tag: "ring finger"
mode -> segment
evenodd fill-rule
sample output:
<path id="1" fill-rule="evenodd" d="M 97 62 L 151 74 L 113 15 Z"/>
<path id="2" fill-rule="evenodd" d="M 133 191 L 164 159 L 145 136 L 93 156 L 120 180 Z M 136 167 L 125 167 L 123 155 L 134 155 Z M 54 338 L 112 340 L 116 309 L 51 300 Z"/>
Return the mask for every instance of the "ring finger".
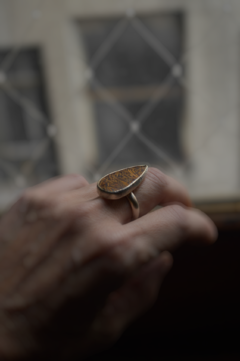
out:
<path id="1" fill-rule="evenodd" d="M 155 168 L 149 168 L 149 169 L 144 180 L 139 187 L 134 190 L 134 193 L 138 201 L 140 209 L 140 217 L 148 213 L 156 207 L 156 206 L 174 202 L 176 203 L 180 203 L 188 207 L 192 205 L 188 194 L 184 187 L 175 180 Z M 133 216 L 131 207 L 126 197 L 116 200 L 109 200 L 98 197 L 96 182 L 83 190 L 77 190 L 70 196 L 74 197 L 76 203 L 77 199 L 85 202 L 86 208 L 89 208 L 90 213 L 94 214 L 98 213 L 99 217 L 106 219 L 110 217 L 115 219 L 122 224 L 126 224 L 132 220 Z M 92 219 L 95 222 L 94 216 Z"/>

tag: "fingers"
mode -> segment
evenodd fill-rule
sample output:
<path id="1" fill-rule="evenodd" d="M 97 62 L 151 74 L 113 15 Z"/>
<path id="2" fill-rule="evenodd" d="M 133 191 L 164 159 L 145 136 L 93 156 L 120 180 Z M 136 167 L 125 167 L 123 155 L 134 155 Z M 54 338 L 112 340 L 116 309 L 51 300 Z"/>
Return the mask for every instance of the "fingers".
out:
<path id="1" fill-rule="evenodd" d="M 64 192 L 70 191 L 84 187 L 89 184 L 83 176 L 74 174 L 58 178 L 49 180 L 38 185 L 28 189 L 16 202 L 2 219 L 0 225 L 0 249 L 6 238 L 6 241 L 13 239 L 24 224 L 26 218 L 24 213 L 28 211 L 29 207 L 29 203 L 31 203 L 34 198 L 35 203 L 39 200 L 48 199 L 59 194 L 60 195 Z"/>
<path id="2" fill-rule="evenodd" d="M 101 280 L 108 277 L 116 276 L 119 272 L 128 275 L 141 266 L 157 256 L 163 251 L 170 251 L 177 247 L 184 241 L 191 239 L 195 241 L 210 243 L 216 239 L 216 231 L 215 227 L 209 218 L 200 212 L 178 205 L 170 205 L 148 214 L 133 222 L 131 222 L 123 226 L 114 224 L 108 220 L 108 225 L 100 223 L 94 215 L 95 226 L 88 230 L 88 236 L 87 240 L 77 238 L 70 241 L 59 244 L 58 251 L 61 256 L 71 259 L 74 255 L 74 263 L 80 271 L 78 283 L 82 285 L 83 269 L 83 264 L 90 271 L 89 278 L 89 284 L 93 284 L 96 276 Z M 39 277 L 43 279 L 45 285 L 45 273 L 39 268 Z M 88 220 L 94 213 L 94 206 L 88 213 Z M 49 266 L 54 267 L 55 257 L 50 260 Z M 92 261 L 96 265 L 96 270 L 93 266 Z M 84 223 L 87 223 L 86 218 L 84 218 Z M 97 259 L 102 262 L 98 264 Z M 38 281 L 38 285 L 42 282 Z"/>
<path id="3" fill-rule="evenodd" d="M 83 341 L 86 348 L 93 343 L 94 340 L 95 347 L 100 349 L 105 347 L 116 341 L 131 322 L 149 309 L 156 300 L 160 287 L 166 275 L 172 267 L 172 257 L 168 252 L 164 252 L 157 258 L 142 268 L 119 289 L 111 294 L 108 299 L 106 305 L 93 323 L 88 333 L 88 337 Z"/>
<path id="4" fill-rule="evenodd" d="M 157 258 L 148 263 L 143 267 L 132 277 L 124 284 L 124 286 L 110 296 L 109 301 L 106 307 L 103 311 L 106 316 L 114 315 L 116 319 L 115 323 L 121 324 L 121 329 L 122 329 L 152 306 L 158 295 L 159 289 L 165 277 L 172 267 L 173 261 L 172 255 L 168 252 L 162 252 Z"/>
<path id="5" fill-rule="evenodd" d="M 186 206 L 190 206 L 191 202 L 188 194 L 184 187 L 172 178 L 167 176 L 157 169 L 155 168 L 149 168 L 149 169 L 144 180 L 138 188 L 134 192 L 137 198 L 140 208 L 140 217 L 146 214 L 158 205 L 163 205 L 170 202 L 176 202 L 184 204 Z M 99 210 L 103 218 L 110 217 L 117 219 L 120 223 L 124 224 L 132 220 L 132 212 L 131 207 L 126 197 L 118 200 L 108 200 L 101 198 L 94 199 L 95 208 Z M 89 193 L 84 195 L 84 200 L 96 198 L 97 194 L 96 184 L 93 184 L 86 188 Z M 77 198 L 77 192 L 82 198 L 83 193 L 83 189 L 75 192 Z"/>
<path id="6" fill-rule="evenodd" d="M 125 238 L 129 240 L 128 245 L 128 262 L 137 265 L 147 261 L 156 255 L 163 251 L 171 251 L 181 245 L 184 241 L 191 240 L 209 244 L 213 242 L 217 239 L 217 230 L 214 224 L 206 215 L 199 211 L 194 209 L 189 209 L 180 205 L 171 205 L 157 210 L 154 212 L 150 213 L 139 219 L 124 226 L 125 232 Z"/>
<path id="7" fill-rule="evenodd" d="M 55 194 L 62 192 L 64 192 L 74 190 L 89 185 L 88 181 L 82 176 L 77 174 L 71 174 L 62 177 L 56 178 L 51 179 L 36 186 L 32 187 L 29 191 L 34 191 L 35 193 L 39 193 L 43 196 L 47 194 L 51 195 L 52 193 Z"/>
<path id="8" fill-rule="evenodd" d="M 51 200 L 58 199 L 66 192 L 71 193 L 72 190 L 78 189 L 86 186 L 89 184 L 85 178 L 80 175 L 72 174 L 60 178 L 52 179 L 34 187 L 27 189 L 1 220 L 0 227 L 0 248 L 4 247 L 6 242 L 12 241 L 16 236 L 22 227 L 26 227 L 26 221 L 30 220 L 32 224 L 36 216 L 36 211 L 32 212 L 30 208 L 36 208 L 36 205 L 44 203 L 50 203 Z"/>
<path id="9" fill-rule="evenodd" d="M 69 193 L 76 188 L 84 187 L 89 184 L 82 176 L 76 175 L 70 175 L 64 177 L 46 182 L 38 186 L 31 188 L 25 192 L 16 204 L 14 205 L 1 224 L 1 234 L 0 238 L 1 248 L 1 254 L 0 258 L 1 262 L 0 287 L 1 292 L 6 292 L 11 289 L 13 290 L 16 285 L 25 277 L 30 274 L 37 265 L 50 254 L 58 242 L 61 235 L 67 228 L 72 218 L 66 213 L 59 215 L 60 210 L 56 200 L 63 199 L 64 195 Z M 62 204 L 60 208 L 65 208 Z"/>

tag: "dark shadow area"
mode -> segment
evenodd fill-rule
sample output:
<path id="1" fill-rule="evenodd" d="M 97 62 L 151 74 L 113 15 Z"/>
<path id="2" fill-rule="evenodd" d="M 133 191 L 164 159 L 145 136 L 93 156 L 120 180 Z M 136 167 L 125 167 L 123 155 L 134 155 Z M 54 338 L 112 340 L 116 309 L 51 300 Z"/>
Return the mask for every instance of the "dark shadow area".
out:
<path id="1" fill-rule="evenodd" d="M 161 288 L 158 300 L 151 310 L 129 328 L 115 346 L 109 350 L 90 358 L 91 361 L 98 360 L 202 360 L 240 360 L 240 294 L 239 290 L 240 270 L 240 230 L 234 231 L 220 231 L 219 238 L 215 244 L 209 247 L 195 247 L 186 245 L 174 254 L 174 265 Z"/>

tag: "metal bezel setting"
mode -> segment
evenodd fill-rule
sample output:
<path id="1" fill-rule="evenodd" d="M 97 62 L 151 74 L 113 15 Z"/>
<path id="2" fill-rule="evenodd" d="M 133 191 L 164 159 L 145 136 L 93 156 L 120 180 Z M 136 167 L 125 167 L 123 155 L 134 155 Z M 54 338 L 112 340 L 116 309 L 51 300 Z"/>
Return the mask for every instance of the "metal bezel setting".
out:
<path id="1" fill-rule="evenodd" d="M 109 199 L 119 199 L 129 194 L 130 193 L 140 185 L 144 178 L 146 174 L 148 169 L 148 165 L 138 165 L 144 167 L 145 167 L 145 169 L 143 173 L 135 180 L 126 187 L 123 188 L 119 190 L 111 192 L 109 192 L 101 188 L 99 184 L 103 178 L 105 178 L 107 175 L 116 173 L 124 170 L 127 169 L 133 168 L 135 166 L 125 168 L 109 173 L 100 179 L 97 184 L 97 190 L 99 195 L 104 198 Z"/>

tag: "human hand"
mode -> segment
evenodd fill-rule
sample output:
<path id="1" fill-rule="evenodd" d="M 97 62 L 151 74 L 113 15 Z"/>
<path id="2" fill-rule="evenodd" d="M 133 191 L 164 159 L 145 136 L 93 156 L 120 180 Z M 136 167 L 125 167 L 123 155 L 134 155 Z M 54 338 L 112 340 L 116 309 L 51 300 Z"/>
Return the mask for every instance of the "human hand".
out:
<path id="1" fill-rule="evenodd" d="M 208 217 L 198 211 L 192 209 L 188 194 L 182 186 L 156 169 L 150 168 L 142 184 L 134 191 L 140 206 L 140 218 L 132 222 L 132 211 L 126 198 L 113 201 L 98 198 L 96 184 L 89 184 L 83 177 L 74 175 L 52 180 L 27 190 L 0 222 L 0 360 L 17 360 L 34 354 L 40 357 L 46 355 L 70 360 L 71 356 L 77 354 L 83 357 L 112 344 L 133 320 L 147 310 L 155 300 L 162 282 L 172 263 L 171 251 L 186 241 L 198 241 L 209 244 L 216 240 L 217 234 L 215 227 Z M 163 205 L 163 208 L 150 212 L 156 205 Z"/>

